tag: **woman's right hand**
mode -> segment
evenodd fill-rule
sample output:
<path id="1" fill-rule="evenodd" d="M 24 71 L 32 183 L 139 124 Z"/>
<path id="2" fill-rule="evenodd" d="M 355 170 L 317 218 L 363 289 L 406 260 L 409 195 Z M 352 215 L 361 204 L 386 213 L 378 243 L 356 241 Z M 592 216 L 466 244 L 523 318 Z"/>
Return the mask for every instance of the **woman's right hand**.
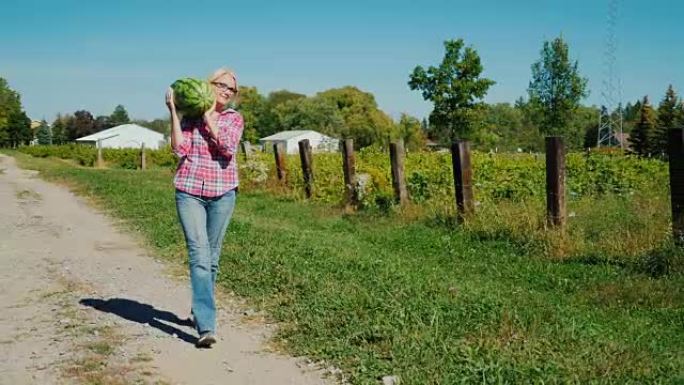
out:
<path id="1" fill-rule="evenodd" d="M 168 108 L 171 113 L 175 113 L 176 107 L 175 109 L 174 99 L 174 95 L 173 88 L 169 87 L 166 92 L 166 104 Z"/>

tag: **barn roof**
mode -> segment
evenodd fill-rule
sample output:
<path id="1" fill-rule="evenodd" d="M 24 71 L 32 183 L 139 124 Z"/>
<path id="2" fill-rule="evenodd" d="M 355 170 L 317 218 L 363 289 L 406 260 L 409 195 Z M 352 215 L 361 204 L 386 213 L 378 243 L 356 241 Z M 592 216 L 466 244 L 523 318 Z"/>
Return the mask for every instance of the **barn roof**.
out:
<path id="1" fill-rule="evenodd" d="M 76 139 L 78 141 L 97 141 L 101 139 L 105 139 L 114 136 L 120 135 L 133 134 L 138 133 L 142 131 L 149 131 L 159 135 L 162 139 L 164 135 L 148 128 L 135 124 L 124 124 L 122 125 L 116 126 L 87 136 Z"/>

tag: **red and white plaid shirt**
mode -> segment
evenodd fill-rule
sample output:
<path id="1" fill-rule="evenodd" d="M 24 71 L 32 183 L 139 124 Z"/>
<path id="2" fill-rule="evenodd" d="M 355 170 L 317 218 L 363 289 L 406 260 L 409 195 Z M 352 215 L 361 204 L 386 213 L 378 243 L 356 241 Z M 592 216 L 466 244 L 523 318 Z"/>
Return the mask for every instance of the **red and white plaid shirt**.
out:
<path id="1" fill-rule="evenodd" d="M 202 118 L 196 119 L 182 119 L 181 126 L 183 141 L 177 145 L 174 151 L 180 159 L 174 180 L 174 184 L 177 189 L 190 194 L 205 197 L 216 197 L 222 195 L 238 186 L 237 152 L 240 139 L 242 135 L 244 123 L 241 114 L 231 108 L 220 113 L 218 120 L 218 140 L 213 139 L 209 132 L 209 128 Z"/>

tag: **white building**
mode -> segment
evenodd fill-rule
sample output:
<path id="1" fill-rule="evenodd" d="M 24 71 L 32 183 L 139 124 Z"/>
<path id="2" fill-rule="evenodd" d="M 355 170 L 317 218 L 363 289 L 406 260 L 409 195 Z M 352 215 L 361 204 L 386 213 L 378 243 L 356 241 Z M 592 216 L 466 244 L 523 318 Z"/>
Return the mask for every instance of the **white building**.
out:
<path id="1" fill-rule="evenodd" d="M 145 148 L 152 149 L 157 149 L 165 144 L 164 135 L 148 128 L 140 126 L 136 124 L 124 124 L 107 129 L 75 140 L 78 142 L 93 142 L 96 146 L 99 139 L 102 148 L 140 148 L 144 142 Z"/>
<path id="2" fill-rule="evenodd" d="M 322 134 L 312 130 L 294 130 L 290 131 L 283 131 L 259 140 L 265 152 L 273 152 L 273 145 L 279 143 L 283 143 L 288 154 L 297 154 L 299 151 L 298 142 L 305 139 L 309 140 L 313 152 L 334 152 L 339 151 L 339 140 Z"/>

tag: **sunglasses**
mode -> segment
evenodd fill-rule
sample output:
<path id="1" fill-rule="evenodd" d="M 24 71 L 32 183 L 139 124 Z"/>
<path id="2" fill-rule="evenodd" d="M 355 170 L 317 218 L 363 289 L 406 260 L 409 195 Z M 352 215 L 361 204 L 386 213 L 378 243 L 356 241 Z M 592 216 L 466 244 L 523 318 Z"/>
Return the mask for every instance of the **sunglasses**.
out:
<path id="1" fill-rule="evenodd" d="M 212 82 L 213 85 L 218 89 L 222 91 L 230 91 L 233 93 L 237 93 L 237 88 L 229 86 L 230 85 L 220 82 Z"/>

